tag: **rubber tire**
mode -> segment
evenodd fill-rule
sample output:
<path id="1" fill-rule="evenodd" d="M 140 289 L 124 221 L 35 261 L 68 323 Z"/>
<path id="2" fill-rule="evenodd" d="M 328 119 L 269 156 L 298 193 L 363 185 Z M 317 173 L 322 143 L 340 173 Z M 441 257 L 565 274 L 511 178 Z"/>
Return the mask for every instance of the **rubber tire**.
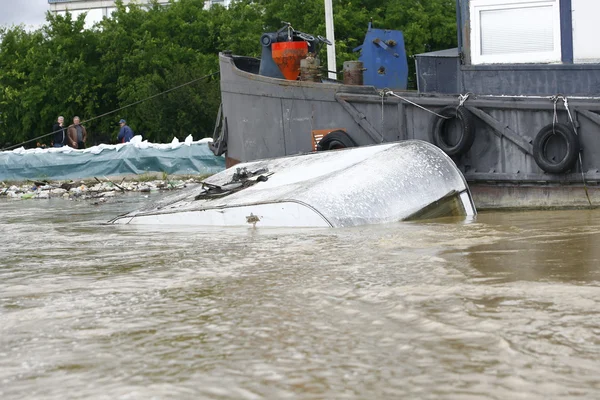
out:
<path id="1" fill-rule="evenodd" d="M 330 132 L 322 138 L 319 142 L 317 146 L 317 151 L 324 151 L 355 147 L 357 146 L 347 133 L 341 130 L 336 130 L 331 132 Z"/>
<path id="2" fill-rule="evenodd" d="M 559 123 L 554 123 L 546 126 L 541 129 L 536 136 L 533 143 L 533 156 L 536 163 L 542 170 L 548 173 L 559 174 L 563 173 L 571 169 L 574 165 L 578 157 L 580 149 L 579 139 L 575 132 L 567 125 Z M 557 163 L 547 158 L 545 151 L 545 147 L 549 139 L 555 134 L 559 135 L 564 141 L 567 147 L 567 151 L 565 157 Z"/>
<path id="3" fill-rule="evenodd" d="M 474 141 L 475 137 L 474 122 L 472 114 L 463 107 L 447 106 L 437 113 L 446 117 L 456 118 L 460 121 L 462 128 L 462 134 L 458 142 L 454 145 L 448 144 L 444 138 L 446 135 L 446 123 L 451 120 L 438 117 L 436 117 L 433 132 L 433 143 L 447 154 L 450 156 L 459 156 L 469 151 Z"/>

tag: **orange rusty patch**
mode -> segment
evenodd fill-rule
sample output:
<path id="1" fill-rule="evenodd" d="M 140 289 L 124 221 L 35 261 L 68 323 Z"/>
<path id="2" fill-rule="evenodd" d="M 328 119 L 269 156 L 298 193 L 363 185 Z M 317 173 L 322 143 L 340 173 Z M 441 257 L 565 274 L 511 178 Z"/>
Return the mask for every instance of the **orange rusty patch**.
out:
<path id="1" fill-rule="evenodd" d="M 272 44 L 272 58 L 281 71 L 286 80 L 295 80 L 298 78 L 300 70 L 300 61 L 306 57 L 308 53 L 308 44 L 304 41 L 294 41 L 290 42 L 277 42 Z"/>
<path id="2" fill-rule="evenodd" d="M 239 163 L 240 163 L 240 161 L 236 159 L 230 157 L 226 157 L 226 168 L 229 168 Z"/>

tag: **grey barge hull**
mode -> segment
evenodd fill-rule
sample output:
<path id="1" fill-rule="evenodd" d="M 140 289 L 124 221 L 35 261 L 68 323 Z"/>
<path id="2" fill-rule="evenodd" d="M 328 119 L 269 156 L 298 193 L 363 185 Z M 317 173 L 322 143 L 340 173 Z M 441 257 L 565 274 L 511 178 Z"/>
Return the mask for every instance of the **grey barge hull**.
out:
<path id="1" fill-rule="evenodd" d="M 226 151 L 227 166 L 255 160 L 315 151 L 315 140 L 320 133 L 338 130 L 345 132 L 357 146 L 414 139 L 434 142 L 433 133 L 440 117 L 433 114 L 448 106 L 464 107 L 469 113 L 476 134 L 472 146 L 463 154 L 453 156 L 453 160 L 463 173 L 472 190 L 477 209 L 504 208 L 587 207 L 600 204 L 600 113 L 600 98 L 569 97 L 565 108 L 564 98 L 554 102 L 549 96 L 478 96 L 472 93 L 461 103 L 458 95 L 422 94 L 408 91 L 389 93 L 373 87 L 285 80 L 258 75 L 259 59 L 220 54 L 222 106 L 222 130 L 215 145 Z M 560 173 L 546 173 L 536 163 L 534 156 L 534 139 L 541 129 L 554 121 L 570 126 L 569 110 L 576 128 L 581 150 L 578 161 L 567 171 Z"/>

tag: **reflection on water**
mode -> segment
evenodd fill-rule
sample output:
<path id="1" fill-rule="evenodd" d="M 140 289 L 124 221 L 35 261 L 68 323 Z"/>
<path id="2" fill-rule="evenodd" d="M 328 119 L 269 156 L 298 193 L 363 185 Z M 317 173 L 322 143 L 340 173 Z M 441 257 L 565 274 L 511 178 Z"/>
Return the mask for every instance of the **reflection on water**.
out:
<path id="1" fill-rule="evenodd" d="M 598 398 L 600 394 L 600 290 L 600 211 L 483 213 L 473 222 L 442 221 L 405 223 L 337 230 L 185 229 L 102 225 L 115 215 L 136 208 L 144 198 L 126 197 L 99 206 L 61 200 L 0 202 L 0 223 L 5 243 L 0 249 L 0 393 L 2 399 L 39 398 L 207 398 L 214 399 L 347 398 L 493 398 Z"/>

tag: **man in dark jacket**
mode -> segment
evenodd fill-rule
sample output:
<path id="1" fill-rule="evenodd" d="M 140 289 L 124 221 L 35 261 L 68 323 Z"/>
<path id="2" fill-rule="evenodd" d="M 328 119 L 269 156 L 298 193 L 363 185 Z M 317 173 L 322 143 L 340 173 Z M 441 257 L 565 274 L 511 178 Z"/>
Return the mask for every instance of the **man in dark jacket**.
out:
<path id="1" fill-rule="evenodd" d="M 64 125 L 64 116 L 59 116 L 56 123 L 53 126 L 53 146 L 58 148 L 62 147 L 67 144 L 67 129 Z"/>
<path id="2" fill-rule="evenodd" d="M 85 149 L 85 144 L 87 136 L 87 132 L 84 126 L 80 124 L 80 119 L 77 115 L 73 119 L 73 124 L 69 126 L 68 131 L 68 141 L 70 146 L 76 149 Z"/>
<path id="3" fill-rule="evenodd" d="M 117 138 L 118 143 L 124 143 L 129 142 L 133 138 L 134 134 L 130 127 L 126 125 L 126 120 L 122 118 L 119 122 L 119 123 L 121 127 L 118 135 Z"/>

